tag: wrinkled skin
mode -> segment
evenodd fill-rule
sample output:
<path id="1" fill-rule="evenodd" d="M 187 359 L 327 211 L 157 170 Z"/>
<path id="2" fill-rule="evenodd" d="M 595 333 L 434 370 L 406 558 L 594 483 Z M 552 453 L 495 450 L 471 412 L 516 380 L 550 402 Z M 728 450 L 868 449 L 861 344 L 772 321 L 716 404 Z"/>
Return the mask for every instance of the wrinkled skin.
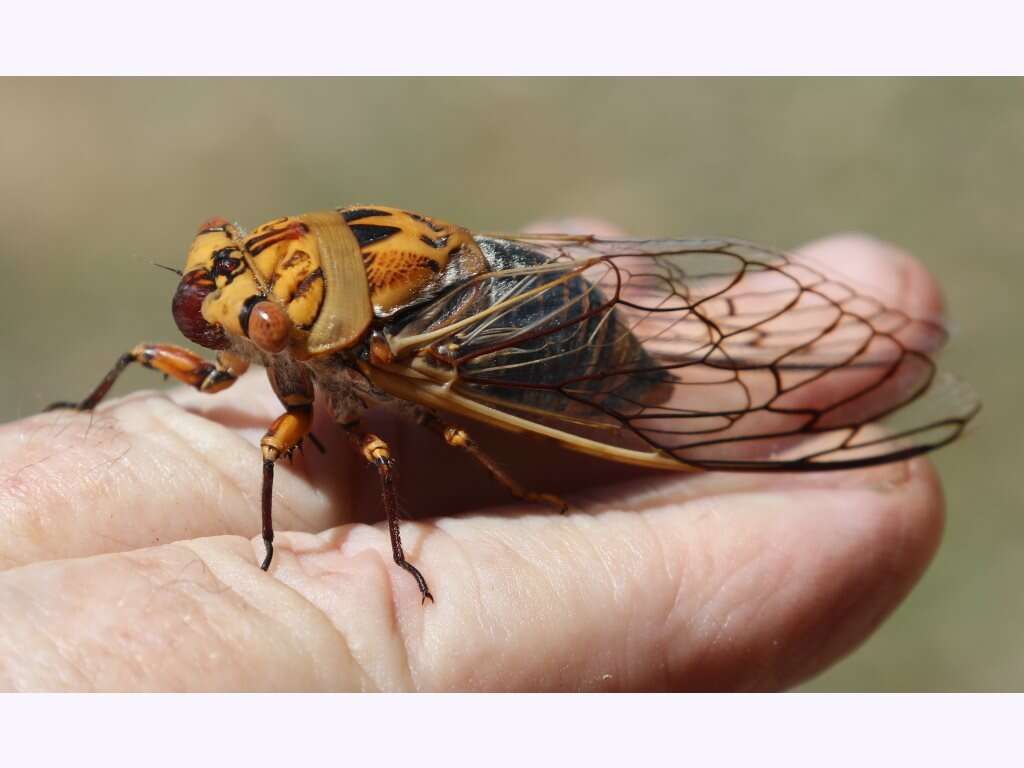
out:
<path id="1" fill-rule="evenodd" d="M 189 390 L 138 393 L 104 403 L 93 415 L 55 411 L 0 427 L 0 688 L 36 690 L 296 690 L 423 689 L 526 690 L 781 689 L 804 680 L 848 653 L 899 603 L 922 573 L 941 539 L 943 503 L 937 478 L 925 460 L 845 472 L 796 475 L 717 474 L 689 475 L 641 471 L 571 455 L 549 446 L 474 427 L 478 440 L 533 489 L 564 493 L 573 508 L 565 517 L 542 507 L 514 503 L 477 466 L 430 434 L 385 413 L 373 413 L 368 425 L 390 441 L 399 463 L 401 499 L 418 521 L 402 525 L 406 553 L 429 580 L 437 603 L 422 605 L 414 580 L 393 564 L 385 528 L 356 521 L 378 521 L 377 482 L 320 410 L 314 432 L 328 445 L 324 456 L 308 448 L 292 467 L 282 462 L 275 489 L 276 555 L 270 573 L 259 571 L 259 435 L 281 409 L 258 369 L 226 393 L 208 397 Z M 864 237 L 844 236 L 814 243 L 805 249 L 915 315 L 935 315 L 941 307 L 936 286 L 919 264 L 891 246 Z"/>

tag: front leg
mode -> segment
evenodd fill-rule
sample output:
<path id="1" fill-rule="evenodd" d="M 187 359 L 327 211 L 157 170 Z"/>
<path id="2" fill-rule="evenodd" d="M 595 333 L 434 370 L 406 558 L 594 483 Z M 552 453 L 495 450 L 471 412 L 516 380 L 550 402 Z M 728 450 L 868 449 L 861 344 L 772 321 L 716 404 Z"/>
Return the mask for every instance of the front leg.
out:
<path id="1" fill-rule="evenodd" d="M 220 391 L 232 385 L 248 368 L 249 362 L 229 352 L 219 352 L 215 362 L 209 362 L 187 349 L 173 345 L 142 343 L 120 357 L 115 365 L 99 384 L 88 396 L 78 403 L 63 401 L 50 404 L 45 411 L 61 408 L 69 408 L 81 411 L 91 410 L 104 398 L 123 371 L 132 363 L 138 363 L 146 367 L 163 373 L 202 392 L 212 393 Z"/>
<path id="2" fill-rule="evenodd" d="M 268 571 L 273 555 L 273 543 L 274 535 L 272 513 L 272 499 L 274 467 L 278 459 L 291 453 L 310 432 L 313 418 L 314 389 L 312 379 L 304 368 L 280 364 L 266 370 L 274 391 L 287 410 L 272 423 L 260 442 L 263 464 L 263 477 L 261 497 L 262 521 L 262 535 L 265 547 L 265 557 L 260 566 L 264 571 Z"/>

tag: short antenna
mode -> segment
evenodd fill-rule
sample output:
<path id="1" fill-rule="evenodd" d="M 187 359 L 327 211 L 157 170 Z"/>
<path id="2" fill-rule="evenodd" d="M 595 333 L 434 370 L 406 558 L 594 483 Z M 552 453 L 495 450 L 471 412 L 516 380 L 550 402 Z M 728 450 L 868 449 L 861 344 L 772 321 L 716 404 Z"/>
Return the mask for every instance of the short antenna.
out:
<path id="1" fill-rule="evenodd" d="M 153 266 L 167 270 L 176 274 L 179 276 L 183 276 L 183 272 L 181 270 L 168 266 L 154 262 Z"/>

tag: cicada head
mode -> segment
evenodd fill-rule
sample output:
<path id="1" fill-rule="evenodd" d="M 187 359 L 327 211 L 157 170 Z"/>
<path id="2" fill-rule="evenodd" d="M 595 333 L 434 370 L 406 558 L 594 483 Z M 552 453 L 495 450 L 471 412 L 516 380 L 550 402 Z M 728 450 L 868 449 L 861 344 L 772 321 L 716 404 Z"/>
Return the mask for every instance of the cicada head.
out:
<path id="1" fill-rule="evenodd" d="M 222 218 L 213 218 L 201 225 L 188 254 L 184 272 L 172 304 L 174 319 L 182 333 L 193 342 L 212 349 L 233 348 L 244 354 L 249 341 L 264 353 L 277 354 L 288 349 L 294 339 L 295 321 L 291 313 L 301 314 L 318 308 L 305 306 L 299 299 L 312 288 L 312 280 L 302 281 L 316 267 L 310 255 L 300 249 L 307 231 L 287 218 L 260 227 L 245 240 L 235 225 Z"/>
<path id="2" fill-rule="evenodd" d="M 211 301 L 216 299 L 226 286 L 248 274 L 248 267 L 243 256 L 238 230 L 224 218 L 213 218 L 204 223 L 200 228 L 189 251 L 183 275 L 172 302 L 173 317 L 182 334 L 191 341 L 210 349 L 225 349 L 231 345 L 228 333 L 236 329 L 227 329 L 211 315 Z"/>

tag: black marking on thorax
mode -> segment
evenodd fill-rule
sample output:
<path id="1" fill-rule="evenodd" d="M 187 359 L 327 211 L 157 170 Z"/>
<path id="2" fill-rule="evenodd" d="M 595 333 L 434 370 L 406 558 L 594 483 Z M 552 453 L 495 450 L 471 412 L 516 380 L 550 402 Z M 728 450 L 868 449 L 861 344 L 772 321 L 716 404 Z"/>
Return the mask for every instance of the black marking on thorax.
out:
<path id="1" fill-rule="evenodd" d="M 369 208 L 358 208 L 360 209 L 342 210 L 341 213 L 346 222 L 351 222 L 366 218 L 375 217 L 388 217 L 392 215 L 390 212 Z"/>
<path id="2" fill-rule="evenodd" d="M 407 212 L 407 215 L 411 218 L 428 226 L 435 232 L 439 232 L 444 231 L 445 227 L 436 223 L 431 219 L 415 213 Z"/>
<path id="3" fill-rule="evenodd" d="M 420 240 L 425 244 L 435 249 L 439 249 L 443 248 L 447 245 L 450 235 L 445 235 L 437 239 L 432 239 L 425 235 L 421 235 Z"/>
<path id="4" fill-rule="evenodd" d="M 362 225 L 356 224 L 349 227 L 361 247 L 386 239 L 396 233 L 401 231 L 401 227 L 366 224 Z"/>

